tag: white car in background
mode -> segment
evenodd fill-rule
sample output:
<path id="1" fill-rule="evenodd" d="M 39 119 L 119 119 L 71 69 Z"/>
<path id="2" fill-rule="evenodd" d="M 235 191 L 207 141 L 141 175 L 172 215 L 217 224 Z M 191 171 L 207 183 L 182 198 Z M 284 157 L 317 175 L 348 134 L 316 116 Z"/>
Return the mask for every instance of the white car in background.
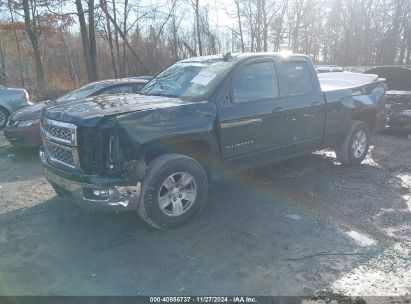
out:
<path id="1" fill-rule="evenodd" d="M 0 129 L 3 129 L 7 123 L 9 115 L 13 112 L 21 108 L 33 104 L 29 100 L 29 96 L 28 92 L 24 89 L 18 88 L 8 88 L 0 85 Z"/>

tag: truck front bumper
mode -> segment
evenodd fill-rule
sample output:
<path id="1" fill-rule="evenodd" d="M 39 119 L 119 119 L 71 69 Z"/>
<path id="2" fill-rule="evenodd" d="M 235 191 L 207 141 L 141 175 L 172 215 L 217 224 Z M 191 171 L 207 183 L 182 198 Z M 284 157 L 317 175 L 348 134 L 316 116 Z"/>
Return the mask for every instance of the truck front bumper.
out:
<path id="1" fill-rule="evenodd" d="M 137 207 L 139 199 L 139 187 L 127 185 L 131 183 L 127 179 L 107 178 L 70 173 L 58 169 L 50 163 L 43 148 L 40 148 L 40 157 L 43 164 L 44 173 L 46 178 L 59 195 L 71 200 L 84 209 L 94 210 L 119 212 L 135 210 Z"/>

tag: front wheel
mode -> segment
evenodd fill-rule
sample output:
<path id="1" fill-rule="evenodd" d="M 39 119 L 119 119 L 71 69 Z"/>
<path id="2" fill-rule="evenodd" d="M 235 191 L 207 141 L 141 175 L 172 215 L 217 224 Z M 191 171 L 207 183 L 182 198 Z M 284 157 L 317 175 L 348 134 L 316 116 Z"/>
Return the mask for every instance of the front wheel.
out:
<path id="1" fill-rule="evenodd" d="M 360 164 L 365 158 L 368 152 L 369 146 L 370 133 L 368 125 L 364 122 L 360 121 L 353 121 L 346 137 L 339 147 L 336 150 L 336 155 L 338 160 L 344 165 L 356 165 Z"/>
<path id="2" fill-rule="evenodd" d="M 165 154 L 153 160 L 150 164 L 147 174 L 142 182 L 138 209 L 138 213 L 145 222 L 158 229 L 168 229 L 177 227 L 187 222 L 196 214 L 197 214 L 204 204 L 207 196 L 208 183 L 206 174 L 203 168 L 198 162 L 191 158 L 180 154 Z"/>

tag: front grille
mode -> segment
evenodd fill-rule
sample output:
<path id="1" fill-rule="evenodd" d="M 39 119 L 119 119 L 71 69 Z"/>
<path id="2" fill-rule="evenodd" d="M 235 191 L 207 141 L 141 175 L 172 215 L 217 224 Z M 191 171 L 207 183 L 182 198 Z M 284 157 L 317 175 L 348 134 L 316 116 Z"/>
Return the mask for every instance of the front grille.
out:
<path id="1" fill-rule="evenodd" d="M 69 129 L 67 129 L 59 127 L 49 125 L 45 125 L 44 127 L 43 125 L 43 130 L 49 135 L 57 139 L 59 139 L 65 142 L 72 142 L 72 131 Z"/>
<path id="2" fill-rule="evenodd" d="M 61 122 L 45 118 L 41 118 L 41 132 L 44 145 L 50 161 L 54 162 L 73 168 L 80 168 L 80 164 L 78 156 L 77 145 L 77 127 L 70 123 Z"/>
<path id="3" fill-rule="evenodd" d="M 41 129 L 43 134 L 48 138 L 58 143 L 66 144 L 72 146 L 76 146 L 77 142 L 77 127 L 71 123 L 67 123 L 53 120 L 45 118 L 42 118 L 41 123 Z"/>
<path id="4" fill-rule="evenodd" d="M 68 148 L 57 145 L 51 142 L 48 143 L 44 145 L 52 161 L 58 162 L 65 165 L 75 168 L 77 166 L 76 165 L 73 153 L 73 149 Z"/>

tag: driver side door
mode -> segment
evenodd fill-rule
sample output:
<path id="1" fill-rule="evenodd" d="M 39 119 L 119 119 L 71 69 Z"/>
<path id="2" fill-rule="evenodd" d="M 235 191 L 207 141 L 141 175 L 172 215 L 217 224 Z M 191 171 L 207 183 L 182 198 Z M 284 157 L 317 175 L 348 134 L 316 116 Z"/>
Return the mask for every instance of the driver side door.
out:
<path id="1" fill-rule="evenodd" d="M 234 70 L 229 81 L 228 97 L 220 104 L 219 115 L 220 144 L 222 157 L 225 161 L 242 163 L 242 159 L 272 149 L 273 141 L 273 128 L 275 123 L 273 120 L 273 114 L 276 110 L 279 93 L 276 64 L 273 58 L 269 57 L 264 59 L 252 60 L 241 65 Z"/>

